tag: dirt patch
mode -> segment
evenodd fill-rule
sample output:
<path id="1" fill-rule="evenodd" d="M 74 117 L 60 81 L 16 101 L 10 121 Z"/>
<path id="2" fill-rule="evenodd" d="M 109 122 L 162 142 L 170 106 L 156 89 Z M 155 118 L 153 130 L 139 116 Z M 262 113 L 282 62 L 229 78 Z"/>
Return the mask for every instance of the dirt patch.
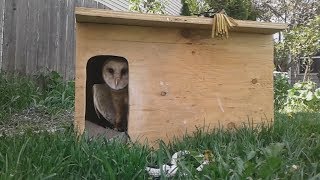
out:
<path id="1" fill-rule="evenodd" d="M 43 131 L 41 130 L 49 131 L 53 131 L 62 130 L 67 127 L 69 127 L 72 125 L 74 118 L 74 112 L 68 110 L 61 112 L 57 115 L 53 116 L 33 108 L 31 108 L 18 113 L 12 115 L 9 119 L 5 121 L 7 123 L 4 123 L 0 124 L 0 135 L 10 135 L 22 133 L 28 130 L 37 131 Z"/>

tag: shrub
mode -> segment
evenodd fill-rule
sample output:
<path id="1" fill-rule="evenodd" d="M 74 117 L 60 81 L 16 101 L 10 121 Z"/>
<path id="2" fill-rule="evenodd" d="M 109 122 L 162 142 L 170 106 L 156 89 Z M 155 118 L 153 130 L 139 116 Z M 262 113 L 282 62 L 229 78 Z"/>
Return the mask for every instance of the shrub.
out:
<path id="1" fill-rule="evenodd" d="M 320 88 L 316 88 L 316 83 L 315 83 L 311 81 L 307 81 L 305 82 L 299 82 L 294 84 L 293 88 L 289 89 L 288 91 L 288 95 L 286 101 L 285 101 L 283 109 L 281 109 L 281 112 L 287 113 L 308 112 L 319 112 L 320 110 Z"/>
<path id="2" fill-rule="evenodd" d="M 274 73 L 274 100 L 275 110 L 279 111 L 277 110 L 283 109 L 284 103 L 285 103 L 287 98 L 288 92 L 287 92 L 291 87 L 290 83 L 288 82 L 288 78 L 287 74 L 283 73 Z"/>

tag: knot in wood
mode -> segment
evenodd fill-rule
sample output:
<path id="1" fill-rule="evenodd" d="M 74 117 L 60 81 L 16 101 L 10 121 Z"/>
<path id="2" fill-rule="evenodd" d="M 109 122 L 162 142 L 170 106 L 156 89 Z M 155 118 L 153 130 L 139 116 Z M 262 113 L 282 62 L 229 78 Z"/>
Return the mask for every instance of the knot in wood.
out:
<path id="1" fill-rule="evenodd" d="M 252 84 L 256 84 L 258 82 L 257 78 L 255 78 L 251 80 Z"/>
<path id="2" fill-rule="evenodd" d="M 167 94 L 167 92 L 163 91 L 161 92 L 161 96 L 166 96 Z"/>

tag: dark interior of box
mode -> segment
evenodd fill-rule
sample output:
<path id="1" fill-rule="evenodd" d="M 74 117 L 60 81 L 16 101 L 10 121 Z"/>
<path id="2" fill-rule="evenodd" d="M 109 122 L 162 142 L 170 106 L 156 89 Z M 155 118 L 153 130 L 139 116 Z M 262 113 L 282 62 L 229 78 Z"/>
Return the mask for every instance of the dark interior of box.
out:
<path id="1" fill-rule="evenodd" d="M 115 56 L 100 55 L 99 56 L 95 56 L 89 59 L 87 63 L 86 72 L 86 103 L 85 108 L 86 106 L 85 113 L 85 120 L 93 123 L 97 125 L 95 129 L 107 128 L 111 128 L 114 126 L 102 116 L 98 117 L 94 107 L 93 95 L 93 91 L 92 91 L 94 83 L 95 84 L 103 84 L 105 83 L 103 79 L 102 72 L 102 67 L 106 61 Z M 126 58 L 120 57 L 124 59 Z"/>
<path id="2" fill-rule="evenodd" d="M 89 59 L 88 64 L 87 62 L 86 75 L 87 76 L 86 83 L 86 106 L 85 119 L 92 122 L 104 127 L 108 127 L 108 124 L 104 118 L 99 119 L 94 109 L 93 100 L 92 88 L 94 84 L 100 84 L 104 83 L 102 76 L 102 66 L 108 56 L 105 56 L 101 55 L 99 56 L 95 56 Z"/>

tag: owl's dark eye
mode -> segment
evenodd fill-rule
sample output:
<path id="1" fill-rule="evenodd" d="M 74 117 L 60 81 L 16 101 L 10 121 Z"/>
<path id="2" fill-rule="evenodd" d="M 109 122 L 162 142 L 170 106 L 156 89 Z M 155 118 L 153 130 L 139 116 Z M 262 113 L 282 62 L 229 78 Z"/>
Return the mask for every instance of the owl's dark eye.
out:
<path id="1" fill-rule="evenodd" d="M 128 69 L 122 69 L 121 72 L 122 75 L 124 75 L 128 73 Z"/>
<path id="2" fill-rule="evenodd" d="M 114 70 L 112 68 L 108 68 L 108 72 L 112 74 L 114 73 Z"/>

